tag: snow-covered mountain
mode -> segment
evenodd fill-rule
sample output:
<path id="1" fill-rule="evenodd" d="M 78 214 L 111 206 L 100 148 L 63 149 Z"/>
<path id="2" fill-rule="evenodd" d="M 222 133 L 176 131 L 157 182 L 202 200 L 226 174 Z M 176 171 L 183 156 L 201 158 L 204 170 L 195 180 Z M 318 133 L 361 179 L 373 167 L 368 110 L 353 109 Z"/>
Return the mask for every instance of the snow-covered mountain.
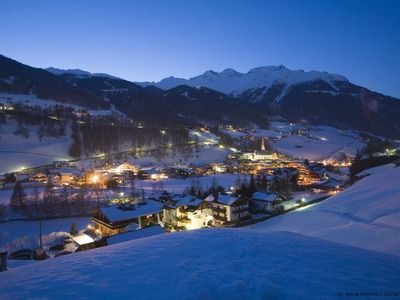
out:
<path id="1" fill-rule="evenodd" d="M 115 79 L 120 79 L 120 78 L 104 73 L 90 73 L 90 72 L 79 69 L 62 69 L 51 67 L 49 67 L 45 69 L 45 70 L 55 75 L 62 75 L 66 74 L 70 75 L 74 75 L 81 78 L 94 77 L 103 77 Z"/>
<path id="2" fill-rule="evenodd" d="M 291 70 L 283 66 L 266 66 L 255 68 L 246 73 L 242 73 L 230 68 L 226 69 L 221 72 L 216 72 L 211 70 L 207 71 L 201 75 L 188 79 L 168 77 L 158 82 L 143 82 L 138 84 L 143 86 L 154 85 L 163 89 L 169 89 L 183 84 L 195 87 L 200 86 L 210 88 L 223 93 L 237 95 L 247 90 L 265 87 L 270 87 L 277 84 L 282 84 L 288 87 L 300 83 L 321 80 L 331 83 L 338 81 L 348 81 L 344 76 L 332 74 L 326 72 L 312 71 L 306 72 L 302 70 Z"/>

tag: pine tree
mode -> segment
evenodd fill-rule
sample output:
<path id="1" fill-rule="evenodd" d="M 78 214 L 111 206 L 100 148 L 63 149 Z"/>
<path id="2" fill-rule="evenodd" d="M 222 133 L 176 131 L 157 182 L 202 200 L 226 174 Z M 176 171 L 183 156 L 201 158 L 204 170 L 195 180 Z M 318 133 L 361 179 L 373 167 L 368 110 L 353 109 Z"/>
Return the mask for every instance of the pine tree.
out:
<path id="1" fill-rule="evenodd" d="M 11 207 L 15 210 L 22 209 L 24 208 L 26 204 L 27 196 L 24 190 L 20 181 L 17 181 L 14 187 L 14 190 L 12 196 L 11 194 L 10 203 Z"/>
<path id="2" fill-rule="evenodd" d="M 5 208 L 4 204 L 0 203 L 0 221 L 2 221 L 4 219 L 5 215 Z"/>
<path id="3" fill-rule="evenodd" d="M 218 187 L 218 183 L 216 178 L 217 177 L 213 176 L 211 184 L 211 187 L 215 189 Z"/>
<path id="4" fill-rule="evenodd" d="M 136 197 L 137 197 L 137 192 L 135 186 L 134 180 L 132 178 L 131 183 L 130 189 L 129 200 L 130 202 L 134 202 Z"/>
<path id="5" fill-rule="evenodd" d="M 70 156 L 79 158 L 80 157 L 82 153 L 81 148 L 81 137 L 79 127 L 75 118 L 72 122 L 71 128 L 72 132 L 71 136 L 73 140 L 73 142 L 70 147 L 69 150 L 69 154 Z"/>
<path id="6" fill-rule="evenodd" d="M 74 236 L 78 234 L 79 232 L 79 231 L 76 224 L 75 220 L 74 220 L 71 225 L 70 228 L 70 234 Z"/>
<path id="7" fill-rule="evenodd" d="M 56 198 L 55 191 L 53 188 L 53 184 L 51 180 L 49 180 L 47 184 L 46 190 L 44 191 L 42 209 L 44 214 L 47 218 L 54 217 L 55 203 Z"/>
<path id="8" fill-rule="evenodd" d="M 248 190 L 248 195 L 250 198 L 255 191 L 256 193 L 256 187 L 254 178 L 253 174 L 251 174 Z"/>

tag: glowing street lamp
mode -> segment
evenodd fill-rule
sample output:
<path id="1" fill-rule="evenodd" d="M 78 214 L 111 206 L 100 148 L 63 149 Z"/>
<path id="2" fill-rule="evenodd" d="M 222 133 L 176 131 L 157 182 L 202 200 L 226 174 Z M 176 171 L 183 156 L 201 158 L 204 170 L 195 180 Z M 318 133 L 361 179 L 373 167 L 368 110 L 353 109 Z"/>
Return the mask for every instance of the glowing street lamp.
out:
<path id="1" fill-rule="evenodd" d="M 94 184 L 98 183 L 99 179 L 99 176 L 97 175 L 93 175 L 91 178 L 91 182 Z"/>

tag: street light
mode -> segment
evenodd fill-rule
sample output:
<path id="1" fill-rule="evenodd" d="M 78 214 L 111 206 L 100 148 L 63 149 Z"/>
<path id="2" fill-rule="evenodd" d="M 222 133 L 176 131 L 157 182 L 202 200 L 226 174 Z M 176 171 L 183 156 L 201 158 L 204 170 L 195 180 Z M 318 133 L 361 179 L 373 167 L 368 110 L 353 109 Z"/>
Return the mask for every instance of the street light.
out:
<path id="1" fill-rule="evenodd" d="M 96 184 L 99 180 L 99 176 L 97 175 L 93 175 L 91 178 L 91 182 L 94 184 Z"/>

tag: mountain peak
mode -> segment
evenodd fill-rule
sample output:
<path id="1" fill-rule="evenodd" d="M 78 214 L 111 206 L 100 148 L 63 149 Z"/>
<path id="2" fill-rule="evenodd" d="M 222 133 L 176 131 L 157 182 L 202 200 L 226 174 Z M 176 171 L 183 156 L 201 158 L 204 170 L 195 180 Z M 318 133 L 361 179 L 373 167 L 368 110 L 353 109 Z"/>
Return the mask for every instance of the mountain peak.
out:
<path id="1" fill-rule="evenodd" d="M 218 76 L 218 73 L 212 70 L 207 70 L 209 71 L 204 72 L 202 76 Z"/>
<path id="2" fill-rule="evenodd" d="M 225 76 L 241 76 L 242 74 L 231 68 L 227 68 L 223 70 L 220 74 L 220 75 Z"/>

